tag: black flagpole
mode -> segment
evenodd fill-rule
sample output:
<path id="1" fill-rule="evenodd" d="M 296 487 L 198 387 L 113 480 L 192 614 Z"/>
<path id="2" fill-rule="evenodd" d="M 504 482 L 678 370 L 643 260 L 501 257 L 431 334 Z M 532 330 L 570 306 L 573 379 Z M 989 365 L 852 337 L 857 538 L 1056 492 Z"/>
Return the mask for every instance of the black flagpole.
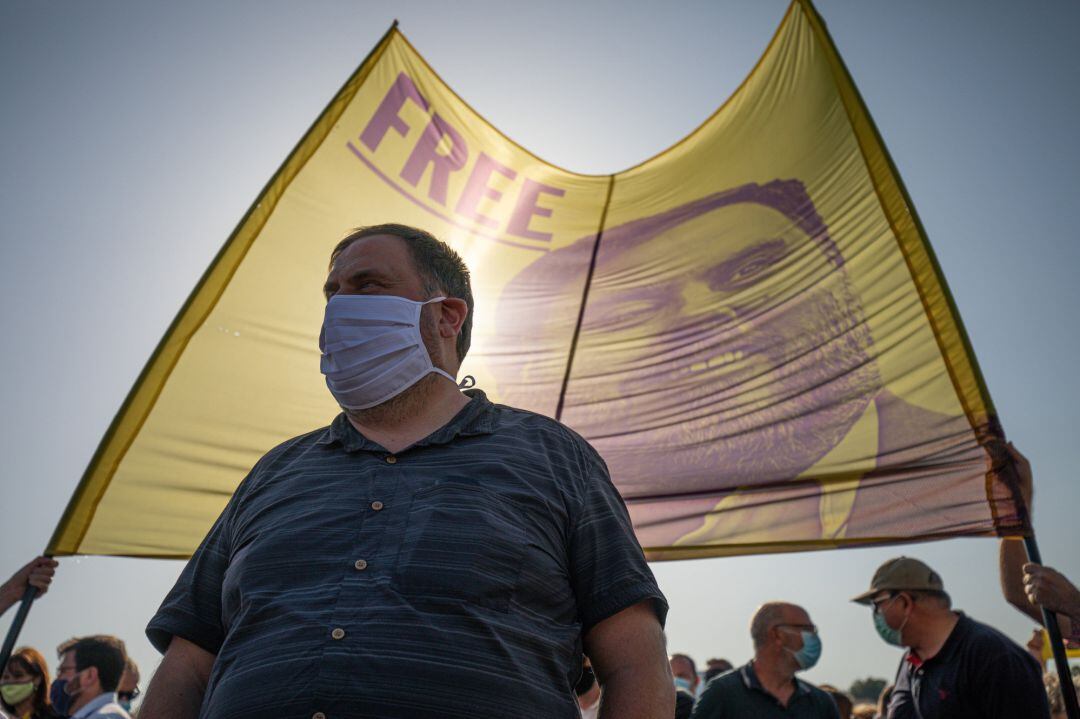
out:
<path id="1" fill-rule="evenodd" d="M 1061 633 L 1056 614 L 1041 606 L 1043 622 L 1049 636 L 1050 644 L 1059 680 L 1068 719 L 1080 719 L 1080 705 L 1070 672 L 1064 641 Z M 1028 558 L 1030 562 L 1042 564 L 1041 556 L 1033 531 L 1031 536 L 1024 537 L 1024 543 Z"/>
<path id="2" fill-rule="evenodd" d="M 37 587 L 27 586 L 14 619 L 9 629 L 0 652 L 0 670 L 6 667 L 32 604 L 39 591 Z"/>

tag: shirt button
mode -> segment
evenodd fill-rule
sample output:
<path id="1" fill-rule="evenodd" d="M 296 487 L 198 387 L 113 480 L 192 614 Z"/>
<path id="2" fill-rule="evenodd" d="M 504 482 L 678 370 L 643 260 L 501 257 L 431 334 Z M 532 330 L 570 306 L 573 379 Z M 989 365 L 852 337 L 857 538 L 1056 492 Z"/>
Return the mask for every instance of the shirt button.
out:
<path id="1" fill-rule="evenodd" d="M 344 639 L 345 635 L 345 631 L 340 628 L 335 628 L 331 633 L 332 638 L 336 640 Z"/>
<path id="2" fill-rule="evenodd" d="M 368 562 L 363 559 L 359 559 L 354 562 L 354 566 L 357 570 L 364 571 L 368 566 Z"/>
<path id="3" fill-rule="evenodd" d="M 322 712 L 317 712 L 312 715 L 312 719 L 327 719 L 326 715 Z"/>
<path id="4" fill-rule="evenodd" d="M 371 508 L 375 511 L 379 511 L 384 508 L 384 504 L 380 501 L 377 500 L 371 503 Z"/>
<path id="5" fill-rule="evenodd" d="M 395 464 L 397 461 L 396 455 L 395 457 L 393 454 L 386 456 L 385 460 L 389 464 Z"/>

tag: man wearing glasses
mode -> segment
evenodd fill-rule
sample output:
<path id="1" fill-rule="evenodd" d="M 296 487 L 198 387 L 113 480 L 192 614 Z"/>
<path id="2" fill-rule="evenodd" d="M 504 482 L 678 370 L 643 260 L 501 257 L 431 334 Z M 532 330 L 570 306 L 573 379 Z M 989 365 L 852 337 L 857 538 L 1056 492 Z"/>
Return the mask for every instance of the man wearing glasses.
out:
<path id="1" fill-rule="evenodd" d="M 833 700 L 822 690 L 796 677 L 796 672 L 808 669 L 815 665 L 821 654 L 821 645 L 817 629 L 804 609 L 796 605 L 780 602 L 771 602 L 760 606 L 752 620 L 750 630 L 755 652 L 753 660 L 737 670 L 719 676 L 709 682 L 693 714 L 693 719 L 770 719 L 783 717 L 790 719 L 839 719 L 839 712 Z"/>
<path id="2" fill-rule="evenodd" d="M 124 671 L 121 677 L 117 690 L 118 703 L 127 711 L 130 713 L 132 709 L 132 704 L 135 699 L 139 697 L 141 692 L 138 685 L 140 680 L 140 674 L 137 665 L 129 655 L 126 659 Z"/>
<path id="3" fill-rule="evenodd" d="M 951 598 L 945 591 L 941 577 L 921 561 L 903 556 L 887 561 L 876 571 L 868 590 L 852 599 L 856 602 L 872 606 L 875 630 L 886 643 L 907 648 L 898 669 L 887 715 L 891 719 L 1001 719 L 1021 717 L 1034 719 L 1050 717 L 1039 665 L 1024 649 L 993 628 L 980 623 L 951 608 Z"/>
<path id="4" fill-rule="evenodd" d="M 54 713 L 62 717 L 71 717 L 75 719 L 130 719 L 129 715 L 117 702 L 116 690 L 125 667 L 126 651 L 122 641 L 110 635 L 94 635 L 70 640 L 59 646 L 57 651 L 60 659 L 55 679 L 50 688 L 50 699 Z"/>

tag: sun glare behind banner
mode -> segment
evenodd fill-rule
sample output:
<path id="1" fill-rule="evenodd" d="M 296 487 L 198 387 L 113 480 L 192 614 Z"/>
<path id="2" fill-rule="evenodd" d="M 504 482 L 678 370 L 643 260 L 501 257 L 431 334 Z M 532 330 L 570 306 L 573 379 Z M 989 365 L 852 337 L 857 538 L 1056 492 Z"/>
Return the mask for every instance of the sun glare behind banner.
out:
<path id="1" fill-rule="evenodd" d="M 690 136 L 635 168 L 609 176 L 584 176 L 549 165 L 501 135 L 448 88 L 395 28 L 390 30 L 305 135 L 229 239 L 175 320 L 105 436 L 49 544 L 51 553 L 185 558 L 196 547 L 251 465 L 276 443 L 327 424 L 337 411 L 319 372 L 318 336 L 328 255 L 345 231 L 356 226 L 398 221 L 427 229 L 459 250 L 472 271 L 476 304 L 473 346 L 462 367 L 493 400 L 556 416 L 587 438 L 605 458 L 650 558 L 667 559 L 810 549 L 1025 531 L 1006 492 L 986 479 L 986 459 L 1003 435 L 933 255 L 879 137 L 824 27 L 808 1 L 795 1 L 754 71 L 732 97 Z"/>

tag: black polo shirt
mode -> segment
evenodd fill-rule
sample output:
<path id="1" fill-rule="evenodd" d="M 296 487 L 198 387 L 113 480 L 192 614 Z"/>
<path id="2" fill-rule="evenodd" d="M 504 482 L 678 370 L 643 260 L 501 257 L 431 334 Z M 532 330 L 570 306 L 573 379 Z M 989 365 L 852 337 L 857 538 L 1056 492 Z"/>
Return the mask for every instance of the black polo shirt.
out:
<path id="1" fill-rule="evenodd" d="M 642 600 L 652 600 L 662 623 L 667 607 L 636 540 L 624 505 L 598 455 L 581 437 L 549 418 L 491 403 L 477 390 L 453 421 L 407 449 L 393 454 L 359 434 L 342 414 L 330 426 L 289 441 L 265 454 L 242 483 L 146 629 L 151 642 L 163 652 L 173 636 L 183 637 L 216 655 L 200 716 L 207 719 L 490 717 L 572 719 L 579 717 L 573 689 L 581 669 L 582 636 L 598 622 Z"/>
<path id="2" fill-rule="evenodd" d="M 742 667 L 718 676 L 710 680 L 695 709 L 691 719 L 840 719 L 839 711 L 831 697 L 824 691 L 796 677 L 796 688 L 786 707 L 762 686 L 750 662 Z"/>
<path id="3" fill-rule="evenodd" d="M 1039 665 L 1028 652 L 999 632 L 958 612 L 959 620 L 938 654 L 923 662 L 909 650 L 901 661 L 889 706 L 889 719 L 1046 719 L 1050 714 Z"/>

